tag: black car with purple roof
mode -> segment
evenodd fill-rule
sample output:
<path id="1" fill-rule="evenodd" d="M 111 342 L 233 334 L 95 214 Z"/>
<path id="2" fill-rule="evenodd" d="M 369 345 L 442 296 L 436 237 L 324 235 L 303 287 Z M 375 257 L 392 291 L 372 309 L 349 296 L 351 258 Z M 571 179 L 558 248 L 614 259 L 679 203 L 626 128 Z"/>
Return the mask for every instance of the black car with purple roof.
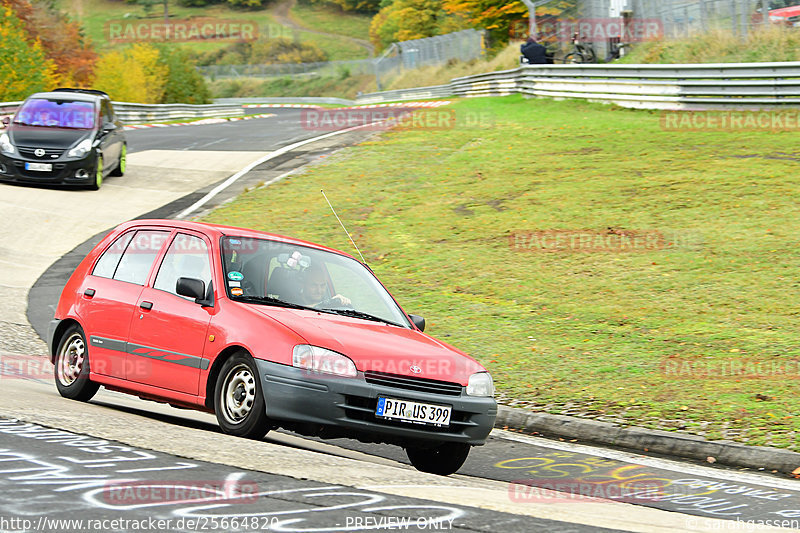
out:
<path id="1" fill-rule="evenodd" d="M 62 88 L 29 96 L 10 119 L 4 119 L 5 128 L 0 135 L 0 181 L 41 184 L 73 184 L 97 190 L 107 175 L 121 176 L 125 173 L 127 148 L 122 124 L 115 115 L 111 101 L 107 94 L 98 90 Z"/>

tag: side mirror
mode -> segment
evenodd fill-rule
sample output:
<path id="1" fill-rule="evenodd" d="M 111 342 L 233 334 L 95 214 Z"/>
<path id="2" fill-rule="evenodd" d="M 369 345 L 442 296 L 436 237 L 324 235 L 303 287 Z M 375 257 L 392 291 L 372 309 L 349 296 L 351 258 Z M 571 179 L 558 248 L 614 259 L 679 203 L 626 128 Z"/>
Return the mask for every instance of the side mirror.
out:
<path id="1" fill-rule="evenodd" d="M 420 331 L 424 331 L 425 327 L 425 319 L 421 316 L 410 314 L 409 317 L 411 318 L 412 322 Z"/>
<path id="2" fill-rule="evenodd" d="M 11 117 L 7 116 L 6 116 L 2 118 L 2 127 L 5 128 L 10 124 Z"/>
<path id="3" fill-rule="evenodd" d="M 113 123 L 108 123 L 103 125 L 102 130 L 103 132 L 107 133 L 113 131 L 117 128 L 115 124 Z"/>
<path id="4" fill-rule="evenodd" d="M 205 283 L 200 279 L 184 277 L 179 277 L 176 283 L 176 293 L 181 296 L 185 296 L 190 298 L 194 298 L 195 302 L 206 307 L 213 306 L 209 302 L 209 298 L 207 298 Z M 209 289 L 211 289 L 211 285 L 209 285 Z"/>

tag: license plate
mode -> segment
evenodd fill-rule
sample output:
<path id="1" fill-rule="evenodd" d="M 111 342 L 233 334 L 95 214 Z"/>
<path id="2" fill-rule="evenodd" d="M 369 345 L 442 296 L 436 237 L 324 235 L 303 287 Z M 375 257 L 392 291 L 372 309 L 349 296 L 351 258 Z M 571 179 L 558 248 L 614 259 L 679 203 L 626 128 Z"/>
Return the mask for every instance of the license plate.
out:
<path id="1" fill-rule="evenodd" d="M 445 427 L 449 426 L 452 407 L 444 405 L 437 405 L 383 397 L 379 397 L 375 414 L 379 418 L 395 420 L 411 423 L 430 425 Z"/>
<path id="2" fill-rule="evenodd" d="M 48 163 L 44 163 L 26 162 L 25 167 L 26 170 L 35 171 L 45 171 L 47 172 L 52 171 L 52 164 Z"/>

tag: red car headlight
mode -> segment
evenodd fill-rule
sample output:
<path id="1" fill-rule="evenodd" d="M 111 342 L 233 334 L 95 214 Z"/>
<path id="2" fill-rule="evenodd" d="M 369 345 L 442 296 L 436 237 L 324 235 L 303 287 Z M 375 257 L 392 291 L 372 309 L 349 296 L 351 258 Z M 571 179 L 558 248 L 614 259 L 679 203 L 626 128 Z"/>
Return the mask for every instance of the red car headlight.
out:
<path id="1" fill-rule="evenodd" d="M 466 391 L 468 395 L 472 396 L 489 397 L 493 397 L 495 392 L 492 378 L 488 372 L 477 372 L 479 373 L 472 374 L 469 379 Z"/>
<path id="2" fill-rule="evenodd" d="M 293 366 L 317 372 L 332 374 L 348 377 L 357 377 L 357 370 L 353 361 L 347 357 L 338 353 L 324 348 L 308 345 L 296 345 L 293 350 Z"/>

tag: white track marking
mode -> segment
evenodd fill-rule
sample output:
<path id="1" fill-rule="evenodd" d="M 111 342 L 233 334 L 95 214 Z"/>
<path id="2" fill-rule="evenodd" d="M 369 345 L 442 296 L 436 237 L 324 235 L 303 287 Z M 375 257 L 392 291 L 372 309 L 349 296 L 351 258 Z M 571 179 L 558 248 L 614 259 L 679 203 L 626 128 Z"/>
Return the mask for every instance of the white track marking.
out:
<path id="1" fill-rule="evenodd" d="M 199 200 L 180 213 L 174 218 L 183 219 L 200 208 L 215 196 L 234 183 L 253 169 L 263 163 L 286 153 L 299 147 L 324 139 L 337 135 L 349 132 L 369 126 L 374 126 L 380 122 L 373 122 L 375 123 L 364 124 L 328 133 L 288 145 L 273 152 L 249 164 L 242 169 L 214 188 Z"/>

